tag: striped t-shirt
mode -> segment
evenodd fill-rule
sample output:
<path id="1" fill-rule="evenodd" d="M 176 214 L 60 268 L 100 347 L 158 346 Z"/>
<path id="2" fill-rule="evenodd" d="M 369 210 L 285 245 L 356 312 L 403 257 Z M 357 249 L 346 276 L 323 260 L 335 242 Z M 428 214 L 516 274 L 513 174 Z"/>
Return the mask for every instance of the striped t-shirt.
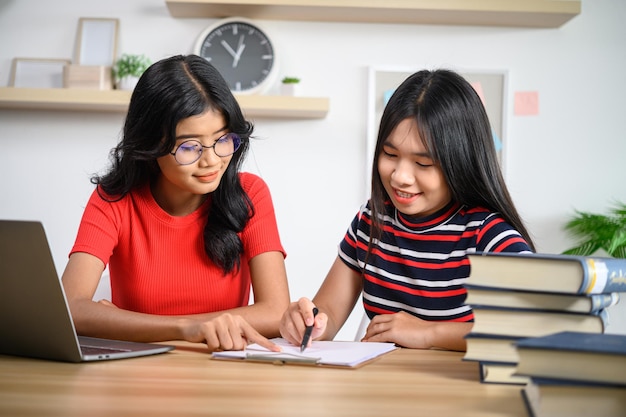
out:
<path id="1" fill-rule="evenodd" d="M 464 303 L 466 296 L 464 284 L 469 275 L 470 267 L 466 254 L 477 252 L 531 252 L 531 249 L 521 235 L 499 215 L 483 208 L 470 208 L 453 203 L 434 214 L 420 218 L 412 218 L 397 211 L 390 203 L 384 215 L 382 240 L 374 245 L 372 252 L 366 260 L 370 234 L 371 212 L 369 204 L 362 206 L 339 246 L 339 257 L 351 268 L 363 275 L 363 302 L 365 310 L 370 319 L 376 315 L 405 311 L 425 320 L 436 321 L 473 321 L 474 316 L 470 307 Z"/>

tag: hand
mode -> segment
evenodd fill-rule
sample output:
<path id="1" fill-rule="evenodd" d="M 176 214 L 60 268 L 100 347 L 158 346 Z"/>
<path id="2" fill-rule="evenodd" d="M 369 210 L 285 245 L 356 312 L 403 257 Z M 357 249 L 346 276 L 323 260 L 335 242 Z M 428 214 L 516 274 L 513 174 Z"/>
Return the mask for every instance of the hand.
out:
<path id="1" fill-rule="evenodd" d="M 404 347 L 422 349 L 428 349 L 432 347 L 430 334 L 436 323 L 420 319 L 406 312 L 402 311 L 394 314 L 380 314 L 374 317 L 371 321 L 362 340 L 365 342 L 392 342 Z"/>
<path id="2" fill-rule="evenodd" d="M 314 327 L 311 336 L 312 341 L 322 336 L 326 328 L 328 318 L 326 314 L 320 311 L 315 318 L 313 314 L 313 309 L 315 306 L 312 301 L 306 298 L 301 298 L 296 302 L 291 303 L 281 319 L 280 326 L 280 330 L 281 336 L 294 345 L 299 346 L 302 341 L 306 325 L 313 325 Z"/>
<path id="3" fill-rule="evenodd" d="M 279 346 L 271 342 L 266 338 L 257 332 L 247 321 L 240 316 L 225 313 L 211 320 L 203 322 L 196 322 L 191 326 L 187 328 L 184 336 L 185 340 L 192 342 L 206 342 L 209 351 L 224 350 L 244 350 L 249 343 L 257 343 L 269 350 L 277 352 L 281 350 Z"/>

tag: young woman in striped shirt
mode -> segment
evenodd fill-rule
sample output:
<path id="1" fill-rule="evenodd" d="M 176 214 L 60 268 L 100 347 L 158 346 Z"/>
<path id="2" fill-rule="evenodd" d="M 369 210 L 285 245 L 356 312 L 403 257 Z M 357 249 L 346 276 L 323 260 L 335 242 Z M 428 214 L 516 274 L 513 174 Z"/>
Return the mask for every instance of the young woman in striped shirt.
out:
<path id="1" fill-rule="evenodd" d="M 465 79 L 451 70 L 418 71 L 406 79 L 393 94 L 383 113 L 373 161 L 371 199 L 359 210 L 339 247 L 338 256 L 313 300 L 303 298 L 289 305 L 281 321 L 280 334 L 292 343 L 300 345 L 305 326 L 314 325 L 312 339 L 332 340 L 345 322 L 361 295 L 365 311 L 371 320 L 362 341 L 391 342 L 410 348 L 437 348 L 464 351 L 466 347 L 464 336 L 471 330 L 473 319 L 472 309 L 464 303 L 466 292 L 463 284 L 469 275 L 470 267 L 466 254 L 476 252 L 533 252 L 535 247 L 512 201 L 500 171 L 489 121 L 479 96 Z M 316 306 L 320 313 L 315 318 L 312 311 Z"/>

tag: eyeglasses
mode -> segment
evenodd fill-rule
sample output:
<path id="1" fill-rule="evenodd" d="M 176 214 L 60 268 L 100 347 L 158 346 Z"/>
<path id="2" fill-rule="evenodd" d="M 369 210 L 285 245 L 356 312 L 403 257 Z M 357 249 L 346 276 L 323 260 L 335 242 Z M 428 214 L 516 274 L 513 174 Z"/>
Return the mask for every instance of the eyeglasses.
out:
<path id="1" fill-rule="evenodd" d="M 197 140 L 188 140 L 180 144 L 174 151 L 170 153 L 180 165 L 187 165 L 195 163 L 201 156 L 204 150 L 212 148 L 218 157 L 226 157 L 235 153 L 241 145 L 241 139 L 236 133 L 228 133 L 221 137 L 211 146 L 205 146 Z"/>

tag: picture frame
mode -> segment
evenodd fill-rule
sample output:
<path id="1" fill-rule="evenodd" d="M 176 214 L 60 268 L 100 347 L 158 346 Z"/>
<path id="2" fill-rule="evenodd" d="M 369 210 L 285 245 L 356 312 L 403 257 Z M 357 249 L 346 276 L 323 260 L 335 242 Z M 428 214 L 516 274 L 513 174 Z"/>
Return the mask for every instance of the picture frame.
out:
<path id="1" fill-rule="evenodd" d="M 25 58 L 24 58 L 13 58 L 9 86 L 19 88 L 64 88 L 63 74 L 65 66 L 71 63 L 70 59 Z"/>
<path id="2" fill-rule="evenodd" d="M 78 30 L 76 41 L 75 64 L 85 66 L 103 66 L 112 67 L 117 55 L 117 49 L 119 25 L 119 19 L 115 18 L 88 18 L 84 17 L 79 19 Z"/>
<path id="3" fill-rule="evenodd" d="M 494 136 L 498 158 L 503 175 L 505 175 L 506 127 L 508 84 L 508 72 L 504 70 L 462 69 L 453 69 L 465 78 L 477 91 L 482 100 L 490 122 Z M 419 68 L 375 67 L 368 67 L 368 94 L 366 159 L 365 176 L 365 189 L 368 194 L 371 184 L 371 169 L 381 116 L 387 101 L 393 91 L 409 76 L 419 70 Z"/>

